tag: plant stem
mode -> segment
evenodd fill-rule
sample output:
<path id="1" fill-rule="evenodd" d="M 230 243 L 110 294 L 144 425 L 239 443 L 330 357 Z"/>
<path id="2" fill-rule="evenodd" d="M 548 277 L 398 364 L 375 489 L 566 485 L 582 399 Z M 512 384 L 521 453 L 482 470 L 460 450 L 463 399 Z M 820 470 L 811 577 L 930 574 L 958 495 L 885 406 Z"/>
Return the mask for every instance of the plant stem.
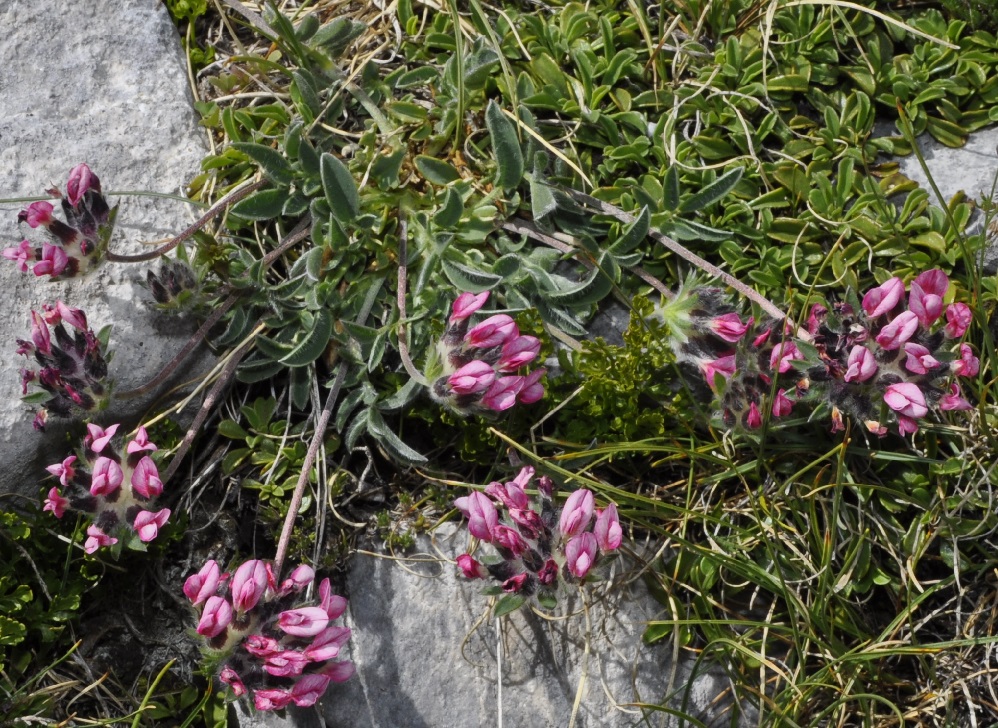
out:
<path id="1" fill-rule="evenodd" d="M 105 257 L 108 261 L 129 263 L 150 261 L 164 255 L 195 234 L 222 211 L 267 184 L 266 180 L 261 179 L 246 186 L 235 190 L 220 200 L 190 226 L 177 236 L 168 242 L 152 251 L 145 253 L 133 255 L 122 255 L 107 250 Z"/>
<path id="2" fill-rule="evenodd" d="M 341 362 L 338 367 L 336 377 L 317 421 L 315 431 L 309 445 L 294 492 L 292 496 L 279 538 L 273 568 L 274 573 L 279 579 L 288 550 L 292 531 L 303 496 L 305 486 L 322 442 L 337 398 L 347 374 L 347 363 Z M 380 284 L 372 286 L 356 319 L 357 324 L 364 324 L 380 291 Z"/>
<path id="3" fill-rule="evenodd" d="M 407 221 L 403 212 L 401 213 L 399 222 L 400 226 L 399 259 L 397 293 L 397 302 L 399 313 L 398 346 L 400 356 L 403 364 L 412 379 L 424 386 L 430 386 L 425 377 L 415 366 L 411 359 L 408 348 L 407 337 L 406 309 L 407 273 Z"/>

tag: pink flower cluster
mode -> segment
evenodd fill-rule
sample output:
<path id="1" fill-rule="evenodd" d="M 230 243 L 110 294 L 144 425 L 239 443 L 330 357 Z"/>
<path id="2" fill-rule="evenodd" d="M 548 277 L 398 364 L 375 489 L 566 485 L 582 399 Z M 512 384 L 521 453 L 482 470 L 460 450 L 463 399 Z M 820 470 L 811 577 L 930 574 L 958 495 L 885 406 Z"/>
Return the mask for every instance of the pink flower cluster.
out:
<path id="1" fill-rule="evenodd" d="M 567 583 L 579 583 L 589 575 L 601 557 L 616 551 L 622 542 L 622 532 L 615 504 L 611 502 L 605 510 L 596 509 L 593 493 L 585 489 L 576 490 L 569 496 L 556 522 L 552 499 L 553 483 L 547 476 L 539 477 L 537 485 L 541 501 L 539 510 L 532 506 L 525 490 L 535 475 L 534 467 L 523 467 L 514 480 L 505 483 L 491 482 L 483 492 L 475 491 L 468 496 L 456 499 L 454 505 L 467 517 L 469 534 L 495 547 L 499 559 L 487 564 L 480 563 L 469 554 L 458 556 L 457 563 L 464 575 L 474 579 L 490 577 L 500 583 L 493 593 L 503 592 L 527 597 L 535 595 L 543 601 L 554 599 L 560 578 Z"/>
<path id="2" fill-rule="evenodd" d="M 150 455 L 158 449 L 141 426 L 134 437 L 125 443 L 124 454 L 118 451 L 112 441 L 121 425 L 113 424 L 106 429 L 88 423 L 81 462 L 76 455 L 70 455 L 61 462 L 49 466 L 45 469 L 60 482 L 50 489 L 42 509 L 61 519 L 68 508 L 93 514 L 93 521 L 87 530 L 87 537 L 84 548 L 87 553 L 93 553 L 100 548 L 113 546 L 123 539 L 130 548 L 143 548 L 141 544 L 154 540 L 168 520 L 171 513 L 169 509 L 152 510 L 163 489 L 157 466 Z"/>
<path id="3" fill-rule="evenodd" d="M 200 571 L 187 578 L 183 592 L 200 613 L 196 632 L 206 639 L 209 654 L 215 657 L 220 667 L 219 676 L 237 698 L 250 693 L 257 710 L 279 710 L 292 703 L 302 707 L 313 705 L 324 693 L 330 682 L 344 682 L 354 673 L 353 662 L 337 659 L 351 634 L 350 629 L 331 624 L 345 612 L 347 600 L 332 593 L 329 579 L 324 579 L 318 586 L 318 604 L 301 606 L 302 592 L 314 582 L 315 572 L 310 566 L 300 565 L 279 585 L 270 563 L 262 560 L 248 560 L 238 567 L 233 574 L 223 573 L 216 561 L 208 560 Z"/>
<path id="4" fill-rule="evenodd" d="M 885 435 L 892 423 L 901 436 L 918 431 L 917 421 L 933 411 L 971 410 L 972 406 L 962 395 L 958 378 L 977 376 L 980 364 L 969 344 L 955 341 L 963 338 L 972 320 L 972 310 L 963 302 L 943 304 L 950 282 L 944 272 L 934 268 L 915 277 L 908 289 L 898 276 L 866 292 L 862 299 L 813 306 L 805 325 L 812 339 L 807 343 L 793 337 L 792 327 L 743 321 L 736 313 L 718 311 L 720 296 L 699 293 L 699 307 L 692 306 L 685 340 L 674 347 L 679 361 L 696 366 L 719 400 L 726 425 L 740 424 L 749 429 L 761 427 L 765 414 L 777 419 L 790 414 L 797 403 L 829 404 L 834 431 L 844 428 L 843 412 L 849 413 L 875 435 Z"/>
<path id="5" fill-rule="evenodd" d="M 113 228 L 115 211 L 109 208 L 102 193 L 99 179 L 86 164 L 79 164 L 71 170 L 65 196 L 56 188 L 48 190 L 49 195 L 61 200 L 61 206 L 66 219 L 65 223 L 54 216 L 54 206 L 45 200 L 32 203 L 18 214 L 18 221 L 27 223 L 31 228 L 44 227 L 57 244 L 44 243 L 38 248 L 28 240 L 22 240 L 18 246 L 4 249 L 1 254 L 9 260 L 16 262 L 21 272 L 27 272 L 30 263 L 35 276 L 48 276 L 53 279 L 74 276 L 86 270 L 92 261 L 105 249 Z"/>
<path id="6" fill-rule="evenodd" d="M 507 314 L 496 314 L 469 328 L 471 316 L 481 308 L 488 299 L 489 292 L 479 294 L 463 293 L 454 302 L 446 333 L 439 343 L 437 353 L 444 371 L 431 384 L 431 393 L 434 398 L 461 413 L 505 411 L 517 404 L 530 404 L 542 399 L 544 388 L 540 381 L 547 370 L 540 368 L 524 375 L 516 373 L 536 358 L 540 350 L 540 342 L 535 336 L 521 335 L 515 321 Z"/>
<path id="7" fill-rule="evenodd" d="M 34 359 L 39 366 L 38 370 L 26 368 L 21 370 L 22 394 L 28 395 L 29 385 L 37 386 L 49 395 L 35 417 L 34 428 L 43 430 L 49 414 L 61 417 L 102 409 L 107 396 L 107 363 L 104 350 L 97 336 L 88 326 L 86 315 L 82 310 L 68 307 L 60 300 L 54 305 L 44 305 L 42 312 L 32 311 L 31 341 L 18 339 L 17 353 Z M 33 394 L 32 401 L 38 400 Z"/>

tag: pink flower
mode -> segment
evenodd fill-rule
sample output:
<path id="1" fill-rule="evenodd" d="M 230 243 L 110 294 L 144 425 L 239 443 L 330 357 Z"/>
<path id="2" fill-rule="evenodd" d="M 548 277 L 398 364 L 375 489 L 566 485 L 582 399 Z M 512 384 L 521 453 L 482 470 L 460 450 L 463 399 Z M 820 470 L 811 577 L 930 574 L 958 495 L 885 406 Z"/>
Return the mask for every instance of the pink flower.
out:
<path id="1" fill-rule="evenodd" d="M 483 579 L 489 574 L 486 568 L 469 554 L 462 554 L 457 557 L 456 563 L 461 570 L 464 576 L 470 579 Z"/>
<path id="2" fill-rule="evenodd" d="M 37 277 L 48 275 L 52 277 L 56 277 L 62 274 L 69 264 L 69 258 L 66 252 L 60 247 L 45 243 L 42 244 L 42 256 L 39 262 L 36 263 L 33 269 L 33 274 Z"/>
<path id="3" fill-rule="evenodd" d="M 87 538 L 85 542 L 84 549 L 87 554 L 91 554 L 100 548 L 111 546 L 117 543 L 118 539 L 110 537 L 95 525 L 90 525 L 87 530 Z"/>
<path id="4" fill-rule="evenodd" d="M 616 503 L 610 502 L 606 509 L 597 511 L 596 521 L 593 532 L 600 550 L 605 553 L 616 550 L 622 542 L 622 531 L 617 512 Z"/>
<path id="5" fill-rule="evenodd" d="M 516 557 L 518 557 L 527 551 L 529 547 L 527 543 L 519 533 L 511 528 L 503 524 L 498 524 L 493 531 L 494 538 L 493 542 L 497 547 L 508 549 Z"/>
<path id="6" fill-rule="evenodd" d="M 35 259 L 35 247 L 27 240 L 22 240 L 18 247 L 11 247 L 4 249 L 2 253 L 3 257 L 9 260 L 17 262 L 19 270 L 23 273 L 28 272 L 28 262 L 33 262 Z"/>
<path id="7" fill-rule="evenodd" d="M 721 357 L 717 359 L 701 363 L 701 368 L 703 375 L 711 389 L 715 388 L 717 374 L 726 379 L 734 375 L 735 371 L 735 355 L 730 355 Z"/>
<path id="8" fill-rule="evenodd" d="M 32 324 L 31 337 L 35 346 L 41 353 L 48 354 L 52 354 L 51 343 L 51 339 L 47 324 L 39 313 L 31 311 Z"/>
<path id="9" fill-rule="evenodd" d="M 828 308 L 820 304 L 813 304 L 810 311 L 806 326 L 809 333 L 813 334 L 817 334 L 822 323 L 827 319 Z"/>
<path id="10" fill-rule="evenodd" d="M 150 457 L 146 456 L 139 460 L 134 469 L 131 478 L 131 484 L 134 491 L 144 499 L 152 499 L 157 497 L 162 493 L 163 483 L 159 477 L 158 468 Z"/>
<path id="11" fill-rule="evenodd" d="M 64 459 L 61 463 L 52 465 L 46 467 L 47 472 L 58 478 L 61 485 L 65 487 L 68 486 L 75 476 L 75 469 L 72 464 L 78 459 L 75 455 L 70 455 Z"/>
<path id="12" fill-rule="evenodd" d="M 538 538 L 544 530 L 544 525 L 540 515 L 534 510 L 527 508 L 511 508 L 509 512 L 510 516 L 523 536 L 527 538 L 534 539 Z"/>
<path id="13" fill-rule="evenodd" d="M 951 369 L 956 375 L 970 377 L 976 376 L 979 372 L 979 361 L 968 344 L 962 343 L 959 348 L 960 354 L 960 358 L 951 364 Z"/>
<path id="14" fill-rule="evenodd" d="M 913 434 L 918 431 L 919 428 L 916 420 L 903 415 L 898 415 L 898 428 L 899 434 L 903 437 L 909 434 Z"/>
<path id="15" fill-rule="evenodd" d="M 274 676 L 281 677 L 292 677 L 300 675 L 309 662 L 309 659 L 303 654 L 295 650 L 283 650 L 266 658 L 263 667 L 265 671 Z"/>
<path id="16" fill-rule="evenodd" d="M 484 494 L 474 490 L 469 496 L 459 498 L 454 501 L 454 505 L 469 519 L 468 529 L 471 535 L 483 541 L 492 542 L 493 534 L 498 522 L 498 512 L 490 499 Z"/>
<path id="17" fill-rule="evenodd" d="M 927 328 L 942 314 L 942 299 L 949 285 L 947 276 L 939 268 L 923 272 L 911 282 L 909 301 L 909 308 L 917 317 L 920 324 Z"/>
<path id="18" fill-rule="evenodd" d="M 768 328 L 753 339 L 752 344 L 753 348 L 758 348 L 767 341 L 771 333 L 772 328 Z"/>
<path id="19" fill-rule="evenodd" d="M 123 473 L 119 464 L 111 459 L 102 456 L 97 459 L 94 465 L 90 489 L 91 495 L 107 497 L 119 488 L 123 481 Z"/>
<path id="20" fill-rule="evenodd" d="M 58 519 L 62 518 L 69 503 L 67 499 L 63 497 L 57 487 L 53 487 L 49 490 L 47 498 L 44 500 L 43 512 L 50 511 Z"/>
<path id="21" fill-rule="evenodd" d="M 973 409 L 973 405 L 961 396 L 961 391 L 959 385 L 955 382 L 950 385 L 950 392 L 939 399 L 938 405 L 940 410 L 947 411 L 960 411 Z"/>
<path id="22" fill-rule="evenodd" d="M 586 576 L 594 564 L 597 556 L 597 540 L 595 535 L 591 533 L 581 533 L 569 539 L 565 546 L 566 565 L 571 573 L 580 580 Z"/>
<path id="23" fill-rule="evenodd" d="M 293 570 L 281 585 L 279 592 L 282 595 L 286 595 L 294 591 L 299 591 L 313 582 L 315 577 L 315 572 L 313 568 L 305 564 L 301 564 Z"/>
<path id="24" fill-rule="evenodd" d="M 291 689 L 291 697 L 297 706 L 302 707 L 308 707 L 314 705 L 317 701 L 324 693 L 327 688 L 330 681 L 330 677 L 320 674 L 309 674 L 301 677 Z"/>
<path id="25" fill-rule="evenodd" d="M 878 366 L 874 356 L 867 348 L 861 345 L 856 345 L 851 349 L 847 362 L 847 370 L 844 376 L 845 382 L 863 382 L 868 380 L 876 373 Z"/>
<path id="26" fill-rule="evenodd" d="M 465 337 L 465 342 L 470 346 L 476 348 L 489 348 L 501 345 L 519 336 L 519 330 L 514 320 L 506 314 L 497 314 L 486 319 L 471 329 Z"/>
<path id="27" fill-rule="evenodd" d="M 770 368 L 782 374 L 788 371 L 792 368 L 791 362 L 795 360 L 803 360 L 804 358 L 801 352 L 793 341 L 784 341 L 775 345 L 770 357 Z"/>
<path id="28" fill-rule="evenodd" d="M 58 320 L 51 323 L 58 323 L 58 321 L 63 321 L 83 332 L 88 331 L 88 325 L 86 315 L 82 309 L 69 307 L 60 300 L 57 301 L 53 312 Z"/>
<path id="29" fill-rule="evenodd" d="M 98 178 L 84 162 L 71 169 L 67 187 L 66 197 L 72 206 L 76 207 L 81 199 L 88 190 L 93 189 L 99 194 L 101 190 L 100 182 Z"/>
<path id="30" fill-rule="evenodd" d="M 47 226 L 52 222 L 54 208 L 52 204 L 46 201 L 37 201 L 32 203 L 25 209 L 19 213 L 17 217 L 19 222 L 26 222 L 33 229 L 43 226 Z"/>
<path id="31" fill-rule="evenodd" d="M 219 679 L 225 684 L 230 686 L 235 697 L 240 697 L 246 694 L 247 690 L 239 676 L 232 668 L 227 665 L 220 671 Z"/>
<path id="32" fill-rule="evenodd" d="M 285 611 L 279 613 L 279 626 L 285 633 L 295 636 L 309 637 L 317 635 L 327 627 L 329 620 L 326 610 L 321 607 L 304 607 Z"/>
<path id="33" fill-rule="evenodd" d="M 343 646 L 348 640 L 351 634 L 351 630 L 345 627 L 329 626 L 317 635 L 309 646 L 303 652 L 311 661 L 320 662 L 336 658 Z"/>
<path id="34" fill-rule="evenodd" d="M 149 441 L 146 428 L 142 425 L 138 430 L 134 439 L 128 442 L 126 450 L 128 454 L 132 454 L 145 451 L 155 451 L 158 449 L 156 445 Z"/>
<path id="35" fill-rule="evenodd" d="M 558 573 L 558 564 L 552 559 L 548 559 L 537 573 L 538 582 L 544 585 L 548 585 L 552 584 L 556 581 Z"/>
<path id="36" fill-rule="evenodd" d="M 754 401 L 750 403 L 746 419 L 746 425 L 751 429 L 757 429 L 762 426 L 762 420 L 761 413 L 756 402 Z"/>
<path id="37" fill-rule="evenodd" d="M 883 399 L 891 409 L 902 415 L 915 419 L 924 417 L 928 411 L 923 393 L 916 384 L 908 382 L 902 382 L 888 386 Z"/>
<path id="38" fill-rule="evenodd" d="M 529 504 L 529 500 L 523 488 L 515 481 L 508 482 L 504 484 L 494 481 L 485 488 L 485 494 L 494 499 L 500 502 L 508 508 L 527 508 Z"/>
<path id="39" fill-rule="evenodd" d="M 284 689 L 274 688 L 254 691 L 254 705 L 256 709 L 262 711 L 283 709 L 291 702 L 292 698 L 290 691 Z"/>
<path id="40" fill-rule="evenodd" d="M 910 372 L 917 374 L 925 374 L 929 370 L 940 366 L 940 362 L 932 356 L 930 351 L 927 347 L 911 342 L 904 344 L 904 350 L 907 356 L 904 367 Z"/>
<path id="41" fill-rule="evenodd" d="M 456 371 L 448 379 L 448 383 L 452 391 L 459 395 L 475 394 L 486 390 L 494 383 L 496 375 L 492 366 L 480 360 L 473 360 Z"/>
<path id="42" fill-rule="evenodd" d="M 503 346 L 502 353 L 498 363 L 499 370 L 504 373 L 512 373 L 524 365 L 536 358 L 540 350 L 540 341 L 536 337 L 524 335 L 507 341 Z"/>
<path id="43" fill-rule="evenodd" d="M 355 671 L 355 666 L 350 660 L 344 660 L 331 663 L 329 663 L 320 670 L 318 674 L 329 677 L 332 682 L 339 683 L 343 682 L 351 677 Z"/>
<path id="44" fill-rule="evenodd" d="M 333 594 L 331 590 L 331 586 L 328 577 L 320 583 L 319 589 L 320 605 L 326 612 L 329 619 L 334 620 L 340 617 L 344 612 L 347 605 L 347 601 L 344 597 Z"/>
<path id="45" fill-rule="evenodd" d="M 541 399 L 544 394 L 544 386 L 540 383 L 540 379 L 546 374 L 546 369 L 540 368 L 523 377 L 522 387 L 517 395 L 517 401 L 522 404 L 531 404 Z"/>
<path id="46" fill-rule="evenodd" d="M 781 417 L 791 414 L 793 403 L 786 395 L 786 389 L 779 389 L 774 399 L 771 411 L 774 417 Z"/>
<path id="47" fill-rule="evenodd" d="M 208 560 L 199 572 L 188 577 L 184 584 L 183 590 L 185 595 L 195 606 L 205 601 L 216 592 L 221 580 L 220 568 L 215 560 Z"/>
<path id="48" fill-rule="evenodd" d="M 945 313 L 947 321 L 944 330 L 947 337 L 952 338 L 958 338 L 962 337 L 968 328 L 972 320 L 972 311 L 965 303 L 957 302 L 947 306 Z"/>
<path id="49" fill-rule="evenodd" d="M 502 412 L 514 405 L 525 383 L 525 377 L 519 376 L 507 376 L 496 379 L 482 397 L 481 402 L 485 407 L 497 412 Z"/>
<path id="50" fill-rule="evenodd" d="M 741 340 L 754 322 L 754 319 L 750 317 L 747 323 L 743 323 L 737 313 L 731 312 L 713 318 L 709 323 L 709 328 L 718 336 L 722 339 L 731 343 L 735 343 Z"/>
<path id="51" fill-rule="evenodd" d="M 235 572 L 230 583 L 230 589 L 233 605 L 238 612 L 246 612 L 254 608 L 266 591 L 268 584 L 268 575 L 267 564 L 260 560 L 253 559 L 245 562 Z"/>
<path id="52" fill-rule="evenodd" d="M 914 335 L 918 328 L 918 318 L 912 311 L 904 311 L 883 327 L 876 337 L 876 342 L 884 349 L 889 351 L 898 349 Z"/>
<path id="53" fill-rule="evenodd" d="M 582 532 L 587 528 L 592 518 L 594 510 L 594 500 L 592 492 L 586 489 L 580 489 L 573 492 L 566 501 L 563 507 L 559 521 L 559 531 L 566 537 L 573 536 Z"/>
<path id="54" fill-rule="evenodd" d="M 527 465 L 522 467 L 513 480 L 508 485 L 514 485 L 522 490 L 528 485 L 536 473 L 536 469 L 532 466 Z"/>
<path id="55" fill-rule="evenodd" d="M 449 321 L 450 324 L 458 323 L 468 318 L 482 307 L 489 297 L 489 292 L 486 291 L 476 295 L 469 292 L 463 293 L 457 297 L 452 306 L 452 312 Z"/>
<path id="56" fill-rule="evenodd" d="M 120 425 L 116 424 L 112 425 L 105 430 L 96 424 L 87 424 L 88 435 L 85 438 L 84 443 L 95 453 L 101 453 L 115 434 Z"/>
<path id="57" fill-rule="evenodd" d="M 524 587 L 530 578 L 527 573 L 521 573 L 505 580 L 501 586 L 502 590 L 507 593 L 519 593 Z"/>
<path id="58" fill-rule="evenodd" d="M 171 513 L 170 509 L 163 509 L 155 513 L 148 511 L 141 511 L 136 515 L 133 526 L 139 537 L 140 541 L 145 542 L 149 542 L 153 540 L 157 537 L 159 529 L 163 527 L 167 521 Z"/>
<path id="59" fill-rule="evenodd" d="M 262 659 L 266 659 L 275 655 L 283 651 L 283 647 L 275 638 L 258 634 L 251 634 L 243 640 L 243 647 L 251 654 Z"/>
<path id="60" fill-rule="evenodd" d="M 897 277 L 893 277 L 881 285 L 867 292 L 864 296 L 862 306 L 867 315 L 874 318 L 893 310 L 904 294 L 905 287 L 903 281 Z"/>

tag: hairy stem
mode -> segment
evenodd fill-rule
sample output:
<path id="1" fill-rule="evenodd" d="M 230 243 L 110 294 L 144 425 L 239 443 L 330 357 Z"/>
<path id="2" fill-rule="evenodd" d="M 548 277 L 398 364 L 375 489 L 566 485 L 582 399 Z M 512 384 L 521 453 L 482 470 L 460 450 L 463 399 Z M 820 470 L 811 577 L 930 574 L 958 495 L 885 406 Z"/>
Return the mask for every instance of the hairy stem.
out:
<path id="1" fill-rule="evenodd" d="M 267 184 L 266 180 L 261 179 L 246 186 L 237 189 L 227 195 L 210 208 L 199 219 L 177 236 L 168 242 L 152 251 L 145 253 L 133 255 L 125 255 L 117 254 L 109 250 L 104 256 L 108 261 L 133 263 L 153 260 L 167 253 L 202 229 L 206 224 L 227 208 Z"/>
<path id="2" fill-rule="evenodd" d="M 305 486 L 308 481 L 308 476 L 313 466 L 330 420 L 332 411 L 346 376 L 348 367 L 345 362 L 341 362 L 338 367 L 337 374 L 316 424 L 315 431 L 309 445 L 288 509 L 279 537 L 273 570 L 278 579 L 288 552 L 292 531 L 303 496 Z M 356 319 L 357 324 L 364 324 L 380 291 L 380 285 L 373 285 L 370 290 Z"/>

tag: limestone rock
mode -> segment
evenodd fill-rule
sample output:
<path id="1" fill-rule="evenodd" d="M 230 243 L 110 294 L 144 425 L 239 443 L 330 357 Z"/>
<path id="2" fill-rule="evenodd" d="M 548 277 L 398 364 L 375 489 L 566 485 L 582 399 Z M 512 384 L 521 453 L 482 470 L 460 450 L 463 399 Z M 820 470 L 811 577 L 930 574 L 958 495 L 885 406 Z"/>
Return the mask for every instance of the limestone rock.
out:
<path id="1" fill-rule="evenodd" d="M 0 85 L 4 99 L 4 113 L 0 119 L 0 199 L 42 196 L 53 184 L 64 189 L 69 169 L 85 160 L 100 178 L 110 203 L 121 202 L 112 250 L 134 252 L 183 229 L 193 218 L 190 205 L 177 201 L 113 193 L 138 190 L 178 194 L 198 170 L 207 145 L 188 88 L 185 63 L 176 31 L 163 4 L 152 0 L 96 0 L 84 3 L 66 3 L 55 0 L 11 0 L 0 4 L 0 22 L 6 30 L 0 44 Z M 0 475 L 0 492 L 16 491 L 35 498 L 42 466 L 66 456 L 62 428 L 54 425 L 44 436 L 31 429 L 32 412 L 20 402 L 20 371 L 25 359 L 15 355 L 15 340 L 29 334 L 29 311 L 57 299 L 85 310 L 94 329 L 112 323 L 111 346 L 116 354 L 110 370 L 120 392 L 133 388 L 152 378 L 194 330 L 190 322 L 164 325 L 163 317 L 146 306 L 149 295 L 137 285 L 149 265 L 106 264 L 88 276 L 54 284 L 20 273 L 12 263 L 0 259 L 0 293 L 4 315 L 0 328 L 0 441 L 4 469 Z M 0 203 L 0 247 L 16 246 L 22 238 L 42 239 L 15 219 L 23 202 Z M 123 419 L 135 424 L 149 398 L 113 405 L 100 421 Z"/>

